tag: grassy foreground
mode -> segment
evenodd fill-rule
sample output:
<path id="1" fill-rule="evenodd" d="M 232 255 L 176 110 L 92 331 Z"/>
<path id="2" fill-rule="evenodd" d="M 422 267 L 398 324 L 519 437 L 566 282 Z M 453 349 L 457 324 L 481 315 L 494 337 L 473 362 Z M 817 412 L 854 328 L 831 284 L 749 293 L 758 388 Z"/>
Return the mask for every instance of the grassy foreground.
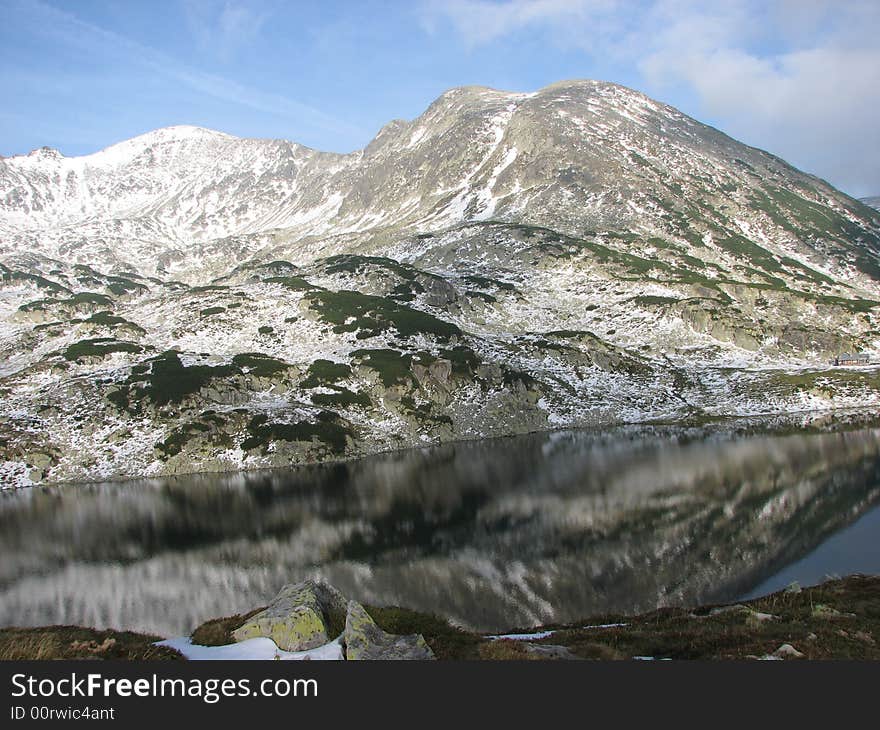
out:
<path id="1" fill-rule="evenodd" d="M 680 659 L 745 659 L 773 657 L 783 659 L 880 659 L 880 576 L 856 575 L 801 589 L 787 590 L 739 604 L 693 608 L 667 608 L 636 616 L 602 615 L 571 624 L 533 628 L 516 633 L 554 632 L 547 637 L 534 640 L 492 639 L 454 627 L 441 618 L 401 608 L 366 608 L 381 629 L 394 634 L 422 633 L 438 659 L 505 660 L 551 659 L 592 659 L 619 660 L 640 657 Z M 151 645 L 160 638 L 131 632 L 60 626 L 40 628 L 0 628 L 0 659 L 181 659 L 176 651 Z M 210 620 L 193 631 L 193 642 L 209 645 L 232 643 L 230 634 L 249 614 Z"/>

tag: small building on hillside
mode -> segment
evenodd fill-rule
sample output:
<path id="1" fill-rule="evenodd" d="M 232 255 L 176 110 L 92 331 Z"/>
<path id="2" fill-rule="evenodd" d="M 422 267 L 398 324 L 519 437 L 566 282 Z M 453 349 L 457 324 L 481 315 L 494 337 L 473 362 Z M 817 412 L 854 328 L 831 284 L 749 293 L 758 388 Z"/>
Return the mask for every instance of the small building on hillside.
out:
<path id="1" fill-rule="evenodd" d="M 870 361 L 869 355 L 862 353 L 843 353 L 834 358 L 833 364 L 836 366 L 868 365 Z"/>

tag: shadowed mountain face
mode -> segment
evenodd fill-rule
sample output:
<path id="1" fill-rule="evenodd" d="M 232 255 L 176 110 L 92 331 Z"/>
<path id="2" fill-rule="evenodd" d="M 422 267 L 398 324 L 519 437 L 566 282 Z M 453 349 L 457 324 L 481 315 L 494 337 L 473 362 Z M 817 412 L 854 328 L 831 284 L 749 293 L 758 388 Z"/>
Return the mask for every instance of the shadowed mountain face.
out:
<path id="1" fill-rule="evenodd" d="M 190 126 L 158 130 L 86 157 L 66 158 L 49 149 L 0 161 L 0 482 L 5 486 L 285 466 L 458 440 L 567 427 L 872 406 L 880 402 L 880 380 L 875 369 L 833 370 L 828 363 L 838 353 L 880 350 L 880 213 L 786 164 L 631 90 L 609 83 L 574 80 L 523 95 L 473 87 L 447 91 L 416 120 L 392 122 L 363 150 L 347 155 L 320 153 L 286 141 L 242 139 Z"/>
<path id="2" fill-rule="evenodd" d="M 0 625 L 68 623 L 135 628 L 169 634 L 185 632 L 204 619 L 247 609 L 269 599 L 282 584 L 309 575 L 322 575 L 353 598 L 377 604 L 397 604 L 442 614 L 462 624 L 488 630 L 576 619 L 605 612 L 637 612 L 659 606 L 733 599 L 805 553 L 880 500 L 880 430 L 778 435 L 755 433 L 746 428 L 718 433 L 668 427 L 526 436 L 381 456 L 350 463 L 222 477 L 195 476 L 153 481 L 6 492 L 0 499 Z"/>

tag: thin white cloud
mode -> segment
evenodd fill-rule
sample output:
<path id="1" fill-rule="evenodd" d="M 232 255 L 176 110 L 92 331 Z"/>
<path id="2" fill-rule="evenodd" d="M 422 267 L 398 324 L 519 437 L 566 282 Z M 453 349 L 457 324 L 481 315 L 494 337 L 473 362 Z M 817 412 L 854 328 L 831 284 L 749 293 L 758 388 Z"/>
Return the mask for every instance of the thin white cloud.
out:
<path id="1" fill-rule="evenodd" d="M 712 117 L 732 135 L 773 152 L 858 195 L 880 191 L 880 2 L 873 0 L 727 0 L 723 3 L 707 3 L 694 0 L 648 0 L 640 4 L 610 0 L 458 0 L 446 2 L 427 1 L 423 6 L 424 25 L 435 32 L 445 23 L 453 28 L 467 45 L 487 44 L 519 32 L 544 33 L 550 42 L 581 49 L 589 58 L 610 59 L 640 72 L 646 91 L 666 98 L 683 90 L 698 99 L 694 114 Z"/>
<path id="2" fill-rule="evenodd" d="M 270 18 L 271 12 L 264 6 L 226 0 L 183 0 L 183 8 L 189 29 L 201 50 L 227 61 L 232 60 L 238 51 L 258 40 L 263 27 Z"/>
<path id="3" fill-rule="evenodd" d="M 676 3 L 687 11 L 674 16 L 660 2 L 657 7 L 667 21 L 648 47 L 649 51 L 636 61 L 649 87 L 662 91 L 678 83 L 694 91 L 704 112 L 721 121 L 728 132 L 773 152 L 857 194 L 866 194 L 880 187 L 880 42 L 880 4 L 857 2 L 834 3 L 815 0 L 803 5 L 805 15 L 798 15 L 798 5 L 779 1 L 763 19 L 775 25 L 755 28 L 746 23 L 755 7 L 746 2 L 734 3 L 741 22 L 728 22 L 713 11 L 705 12 L 691 4 Z M 709 43 L 699 30 L 708 26 L 719 30 Z M 786 44 L 778 39 L 787 35 Z"/>
<path id="4" fill-rule="evenodd" d="M 286 96 L 253 88 L 216 74 L 208 73 L 181 63 L 164 53 L 126 37 L 83 20 L 71 13 L 38 1 L 25 5 L 40 31 L 84 52 L 91 53 L 98 47 L 102 52 L 116 56 L 126 63 L 135 64 L 212 98 L 286 118 L 301 126 L 329 131 L 348 136 L 366 137 L 365 133 L 349 123 Z"/>
<path id="5" fill-rule="evenodd" d="M 423 6 L 422 21 L 425 28 L 431 33 L 444 21 L 451 23 L 454 29 L 471 45 L 484 44 L 529 27 L 540 26 L 557 28 L 573 23 L 581 28 L 591 23 L 600 23 L 613 17 L 613 13 L 619 6 L 619 0 L 509 0 L 500 3 L 489 0 L 427 0 Z"/>

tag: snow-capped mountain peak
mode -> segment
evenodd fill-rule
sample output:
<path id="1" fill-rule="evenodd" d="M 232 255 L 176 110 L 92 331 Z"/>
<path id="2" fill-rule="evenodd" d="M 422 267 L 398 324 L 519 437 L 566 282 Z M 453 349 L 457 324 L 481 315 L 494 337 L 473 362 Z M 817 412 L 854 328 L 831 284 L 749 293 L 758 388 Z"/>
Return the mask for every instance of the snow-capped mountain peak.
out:
<path id="1" fill-rule="evenodd" d="M 625 87 L 594 81 L 567 81 L 527 94 L 469 86 L 444 93 L 415 120 L 390 122 L 365 149 L 345 155 L 317 151 L 284 140 L 244 139 L 191 126 L 157 130 L 83 157 L 65 157 L 50 149 L 0 161 L 0 444 L 0 480 L 13 483 L 272 466 L 445 440 L 569 426 L 863 406 L 880 404 L 880 379 L 828 365 L 840 352 L 880 352 L 880 213 L 779 160 Z"/>
<path id="2" fill-rule="evenodd" d="M 737 220 L 747 221 L 755 236 L 775 239 L 795 259 L 809 254 L 770 214 L 754 212 L 754 191 L 772 200 L 778 189 L 803 199 L 805 206 L 831 204 L 853 226 L 864 221 L 849 199 L 825 184 L 637 92 L 606 82 L 572 80 L 557 83 L 533 93 L 510 93 L 482 87 L 455 88 L 441 95 L 417 120 L 388 123 L 364 150 L 346 155 L 319 152 L 282 140 L 243 139 L 199 127 L 177 126 L 156 130 L 86 156 L 69 158 L 48 152 L 0 160 L 0 230 L 29 231 L 31 246 L 51 257 L 59 254 L 59 230 L 68 238 L 79 227 L 87 237 L 148 239 L 156 252 L 173 253 L 186 240 L 204 245 L 233 236 L 267 236 L 290 242 L 339 234 L 385 237 L 387 231 L 434 231 L 469 221 L 498 220 L 544 225 L 572 234 L 585 230 L 625 230 L 660 236 L 677 234 L 673 221 L 696 202 L 713 212 L 698 223 L 698 239 L 710 232 L 712 217 L 724 202 L 723 224 L 741 233 Z M 141 250 L 120 241 L 116 259 L 146 274 Z M 23 246 L 20 236 L 0 248 L 0 254 Z M 197 270 L 180 273 L 198 278 Z"/>

